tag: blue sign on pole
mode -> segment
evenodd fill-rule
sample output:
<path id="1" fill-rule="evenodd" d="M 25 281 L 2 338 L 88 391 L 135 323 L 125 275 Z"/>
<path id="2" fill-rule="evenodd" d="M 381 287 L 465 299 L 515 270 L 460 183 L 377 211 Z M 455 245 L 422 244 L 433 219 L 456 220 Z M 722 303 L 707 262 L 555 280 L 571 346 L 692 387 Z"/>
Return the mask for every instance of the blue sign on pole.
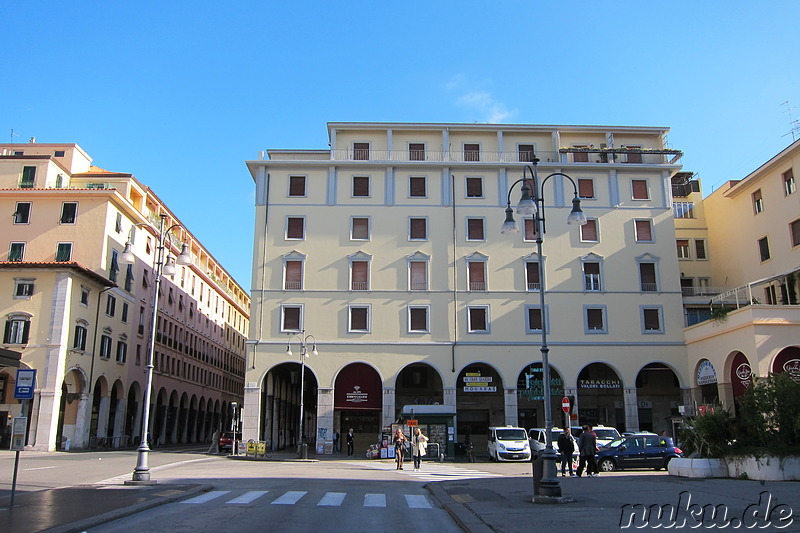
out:
<path id="1" fill-rule="evenodd" d="M 36 369 L 18 369 L 17 372 L 15 389 L 14 394 L 15 399 L 28 400 L 33 399 L 36 379 Z"/>

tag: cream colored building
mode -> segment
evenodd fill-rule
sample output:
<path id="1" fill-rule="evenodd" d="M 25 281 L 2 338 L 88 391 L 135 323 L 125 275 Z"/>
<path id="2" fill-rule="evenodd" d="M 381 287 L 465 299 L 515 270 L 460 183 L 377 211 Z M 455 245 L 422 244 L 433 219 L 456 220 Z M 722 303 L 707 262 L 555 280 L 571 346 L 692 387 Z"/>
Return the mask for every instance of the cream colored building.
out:
<path id="1" fill-rule="evenodd" d="M 481 451 L 488 426 L 510 424 L 531 427 L 544 426 L 540 351 L 542 322 L 549 336 L 554 422 L 562 424 L 561 395 L 573 397 L 573 423 L 606 424 L 624 430 L 666 430 L 688 396 L 691 381 L 687 366 L 679 263 L 677 257 L 671 180 L 680 167 L 680 151 L 666 149 L 666 128 L 412 123 L 328 123 L 328 150 L 269 150 L 247 164 L 256 186 L 256 223 L 252 291 L 253 300 L 245 393 L 244 437 L 267 440 L 276 448 L 293 447 L 301 433 L 320 450 L 337 433 L 355 428 L 357 455 L 398 419 L 417 418 L 434 439 L 449 449 L 469 436 Z M 510 189 L 536 154 L 540 180 L 557 171 L 575 179 L 589 223 L 584 227 L 566 226 L 573 190 L 569 181 L 557 176 L 545 182 L 546 233 L 540 258 L 529 228 L 514 237 L 499 234 Z M 546 310 L 540 310 L 538 261 L 545 265 Z M 301 338 L 308 340 L 308 356 L 300 366 Z M 520 195 L 518 186 L 510 199 L 515 205 Z"/>
<path id="2" fill-rule="evenodd" d="M 696 194 L 694 206 L 703 213 L 708 235 L 708 262 L 703 268 L 709 273 L 715 296 L 707 299 L 706 305 L 716 310 L 714 319 L 688 326 L 686 336 L 694 404 L 701 405 L 720 403 L 730 408 L 752 381 L 752 377 L 787 371 L 800 380 L 800 228 L 800 195 L 797 191 L 797 176 L 800 172 L 800 141 L 796 141 L 743 179 L 729 181 L 702 200 Z M 696 226 L 702 226 L 704 221 L 696 220 Z"/>
<path id="3" fill-rule="evenodd" d="M 0 144 L 0 210 L 8 215 L 0 220 L 0 311 L 5 329 L 1 347 L 22 353 L 22 367 L 38 370 L 34 400 L 25 404 L 29 423 L 28 446 L 41 450 L 135 446 L 141 434 L 141 421 L 154 291 L 154 260 L 162 218 L 168 227 L 181 222 L 153 192 L 130 174 L 110 172 L 91 165 L 91 159 L 77 144 Z M 184 242 L 192 252 L 193 264 L 179 268 L 175 276 L 163 278 L 156 332 L 151 426 L 150 433 L 155 444 L 208 441 L 215 428 L 230 418 L 230 402 L 242 403 L 245 341 L 248 333 L 249 296 L 185 227 L 173 229 L 170 250 L 175 256 Z M 0 428 L 5 429 L 8 419 L 21 414 L 22 406 L 14 397 L 14 370 L 0 371 Z M 120 254 L 129 239 L 137 261 L 129 266 L 121 263 Z"/>

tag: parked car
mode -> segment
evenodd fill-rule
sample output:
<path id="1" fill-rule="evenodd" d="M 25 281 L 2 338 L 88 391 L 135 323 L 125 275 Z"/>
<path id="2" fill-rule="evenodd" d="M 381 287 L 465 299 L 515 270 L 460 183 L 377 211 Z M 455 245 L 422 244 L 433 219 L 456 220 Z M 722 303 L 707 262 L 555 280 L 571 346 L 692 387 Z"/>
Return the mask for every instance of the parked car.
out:
<path id="1" fill-rule="evenodd" d="M 532 459 L 536 459 L 541 452 L 543 452 L 546 447 L 546 428 L 532 428 L 528 430 L 529 442 L 532 454 Z M 563 430 L 555 427 L 551 429 L 552 435 L 552 444 L 557 454 L 557 460 L 560 460 L 560 451 L 558 447 L 557 441 Z M 573 458 L 576 462 L 578 457 L 577 447 L 577 443 L 575 443 L 575 451 L 573 454 Z"/>
<path id="2" fill-rule="evenodd" d="M 621 437 L 620 433 L 618 432 L 616 428 L 600 425 L 596 426 L 593 426 L 592 429 L 597 438 L 597 446 L 602 447 Z M 582 426 L 572 426 L 570 429 L 573 437 L 577 440 L 582 432 Z"/>
<path id="3" fill-rule="evenodd" d="M 522 428 L 510 426 L 503 427 L 490 427 L 488 430 L 488 450 L 490 458 L 495 461 L 509 461 L 513 460 L 528 461 L 531 459 L 531 449 L 526 431 Z"/>
<path id="4" fill-rule="evenodd" d="M 234 440 L 238 441 L 242 441 L 242 435 L 240 432 L 236 434 L 234 439 L 234 432 L 230 431 L 226 431 L 228 432 L 223 432 L 219 438 L 219 449 L 221 452 L 224 451 L 233 452 Z"/>
<path id="5" fill-rule="evenodd" d="M 648 433 L 646 434 L 637 434 L 617 439 L 600 449 L 596 456 L 597 463 L 599 470 L 606 472 L 628 468 L 653 468 L 657 470 L 666 467 L 671 459 L 677 457 L 684 457 L 681 449 L 676 447 L 671 438 Z"/>

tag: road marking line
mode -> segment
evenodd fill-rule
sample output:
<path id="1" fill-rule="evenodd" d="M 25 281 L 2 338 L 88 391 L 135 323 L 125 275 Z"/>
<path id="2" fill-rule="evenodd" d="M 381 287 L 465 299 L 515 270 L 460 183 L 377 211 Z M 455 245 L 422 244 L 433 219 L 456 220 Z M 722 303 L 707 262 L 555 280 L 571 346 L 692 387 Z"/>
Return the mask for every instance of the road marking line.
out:
<path id="1" fill-rule="evenodd" d="M 199 504 L 206 503 L 221 496 L 229 493 L 231 491 L 212 491 L 183 501 L 180 503 L 187 504 Z"/>
<path id="2" fill-rule="evenodd" d="M 28 468 L 22 470 L 24 471 L 32 471 L 50 469 L 56 468 L 59 466 L 46 466 L 44 467 L 40 467 Z"/>
<path id="3" fill-rule="evenodd" d="M 340 492 L 327 492 L 317 505 L 320 506 L 340 506 L 345 498 L 346 493 Z"/>
<path id="4" fill-rule="evenodd" d="M 425 495 L 413 495 L 408 494 L 404 495 L 409 508 L 416 509 L 432 508 L 431 502 L 427 499 Z"/>
<path id="5" fill-rule="evenodd" d="M 268 493 L 270 491 L 249 491 L 231 500 L 226 502 L 226 504 L 248 504 Z"/>
<path id="6" fill-rule="evenodd" d="M 386 498 L 385 494 L 365 494 L 364 499 L 364 507 L 386 507 Z"/>
<path id="7" fill-rule="evenodd" d="M 285 505 L 293 505 L 303 497 L 308 491 L 288 491 L 277 499 L 272 502 L 272 504 Z"/>

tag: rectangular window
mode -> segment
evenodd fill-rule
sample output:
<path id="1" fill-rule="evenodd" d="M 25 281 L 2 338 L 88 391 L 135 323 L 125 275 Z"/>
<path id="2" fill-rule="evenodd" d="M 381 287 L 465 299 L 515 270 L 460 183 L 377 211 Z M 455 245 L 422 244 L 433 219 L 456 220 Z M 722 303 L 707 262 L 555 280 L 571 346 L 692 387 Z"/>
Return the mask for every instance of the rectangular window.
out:
<path id="1" fill-rule="evenodd" d="M 116 358 L 116 362 L 121 364 L 126 362 L 127 352 L 127 343 L 120 341 L 117 342 Z"/>
<path id="2" fill-rule="evenodd" d="M 427 240 L 428 236 L 427 233 L 427 218 L 417 218 L 413 217 L 409 219 L 409 240 Z"/>
<path id="3" fill-rule="evenodd" d="M 409 332 L 419 333 L 422 332 L 428 332 L 429 328 L 428 323 L 428 307 L 409 307 Z"/>
<path id="4" fill-rule="evenodd" d="M 284 290 L 302 290 L 302 273 L 303 261 L 285 261 L 285 273 Z"/>
<path id="5" fill-rule="evenodd" d="M 526 307 L 526 329 L 528 333 L 535 332 L 540 333 L 543 327 L 542 312 L 541 308 L 537 307 Z"/>
<path id="6" fill-rule="evenodd" d="M 784 188 L 784 192 L 786 196 L 793 194 L 796 190 L 796 186 L 795 179 L 793 173 L 793 169 L 790 169 L 782 173 L 782 179 Z"/>
<path id="7" fill-rule="evenodd" d="M 634 179 L 631 181 L 632 189 L 632 199 L 637 200 L 649 200 L 649 192 L 647 180 L 641 179 Z"/>
<path id="8" fill-rule="evenodd" d="M 72 243 L 58 243 L 56 252 L 55 257 L 55 262 L 67 262 L 71 260 Z"/>
<path id="9" fill-rule="evenodd" d="M 108 316 L 113 317 L 115 313 L 116 299 L 114 296 L 109 294 L 107 296 L 107 300 L 105 314 Z"/>
<path id="10" fill-rule="evenodd" d="M 468 264 L 468 285 L 470 291 L 486 291 L 486 263 L 482 261 L 470 261 Z"/>
<path id="11" fill-rule="evenodd" d="M 422 176 L 410 176 L 409 179 L 409 197 L 427 197 L 426 182 L 426 177 Z"/>
<path id="12" fill-rule="evenodd" d="M 131 292 L 133 285 L 134 278 L 133 269 L 133 264 L 128 264 L 126 267 L 126 273 L 124 285 L 124 291 Z"/>
<path id="13" fill-rule="evenodd" d="M 369 306 L 349 306 L 349 327 L 348 331 L 353 332 L 369 332 Z"/>
<path id="14" fill-rule="evenodd" d="M 35 183 L 36 167 L 28 166 L 24 166 L 22 174 L 20 184 L 20 188 L 34 188 Z"/>
<path id="15" fill-rule="evenodd" d="M 74 224 L 76 220 L 78 202 L 63 202 L 62 207 L 60 219 L 60 224 Z"/>
<path id="16" fill-rule="evenodd" d="M 120 233 L 122 232 L 122 214 L 117 212 L 116 216 L 115 227 L 115 232 L 119 234 Z"/>
<path id="17" fill-rule="evenodd" d="M 790 232 L 791 246 L 793 247 L 800 246 L 800 218 L 790 223 L 789 228 Z"/>
<path id="18" fill-rule="evenodd" d="M 86 306 L 88 306 L 89 300 L 90 289 L 82 286 L 81 290 L 80 301 L 81 305 Z"/>
<path id="19" fill-rule="evenodd" d="M 706 246 L 705 239 L 694 239 L 695 249 L 695 258 L 698 260 L 703 260 L 707 259 Z"/>
<path id="20" fill-rule="evenodd" d="M 408 147 L 409 151 L 409 160 L 414 161 L 425 161 L 425 143 L 409 143 Z"/>
<path id="21" fill-rule="evenodd" d="M 584 280 L 584 287 L 586 291 L 601 291 L 600 266 L 599 262 L 583 262 Z"/>
<path id="22" fill-rule="evenodd" d="M 480 161 L 480 145 L 472 143 L 466 143 L 463 145 L 464 153 L 464 161 Z"/>
<path id="23" fill-rule="evenodd" d="M 690 259 L 690 247 L 688 239 L 677 239 L 676 241 L 677 255 L 679 259 Z"/>
<path id="24" fill-rule="evenodd" d="M 29 224 L 30 220 L 31 202 L 17 202 L 16 207 L 14 214 L 14 224 Z"/>
<path id="25" fill-rule="evenodd" d="M 474 241 L 481 241 L 485 240 L 484 223 L 484 219 L 480 218 L 467 218 L 467 240 Z"/>
<path id="26" fill-rule="evenodd" d="M 598 233 L 598 223 L 597 219 L 587 219 L 586 224 L 580 226 L 580 233 L 582 242 L 599 242 Z"/>
<path id="27" fill-rule="evenodd" d="M 642 310 L 643 328 L 645 333 L 663 333 L 663 327 L 661 323 L 661 313 L 660 308 L 643 308 Z"/>
<path id="28" fill-rule="evenodd" d="M 8 259 L 9 262 L 20 262 L 24 260 L 25 243 L 21 242 L 11 242 L 10 245 Z"/>
<path id="29" fill-rule="evenodd" d="M 751 195 L 754 214 L 758 214 L 764 211 L 764 204 L 762 195 L 760 190 L 761 189 L 757 190 Z"/>
<path id="30" fill-rule="evenodd" d="M 539 263 L 530 261 L 525 263 L 526 281 L 527 290 L 532 291 L 541 289 L 540 274 Z"/>
<path id="31" fill-rule="evenodd" d="M 352 197 L 370 197 L 370 180 L 369 176 L 353 176 L 352 181 Z"/>
<path id="32" fill-rule="evenodd" d="M 535 155 L 535 148 L 533 144 L 519 144 L 518 147 L 518 158 L 520 162 L 532 162 Z"/>
<path id="33" fill-rule="evenodd" d="M 281 307 L 282 312 L 281 323 L 281 332 L 299 332 L 302 328 L 302 306 L 290 306 L 286 305 Z"/>
<path id="34" fill-rule="evenodd" d="M 369 160 L 370 144 L 369 142 L 354 142 L 353 145 L 353 160 Z"/>
<path id="35" fill-rule="evenodd" d="M 635 221 L 635 226 L 636 242 L 653 242 L 652 220 L 647 219 L 640 219 Z"/>
<path id="36" fill-rule="evenodd" d="M 639 145 L 628 145 L 623 148 L 633 151 L 627 154 L 626 163 L 641 164 L 643 162 L 642 153 L 639 151 L 643 148 Z"/>
<path id="37" fill-rule="evenodd" d="M 27 344 L 29 339 L 30 325 L 30 320 L 26 318 L 10 318 L 6 321 L 3 342 L 3 344 Z"/>
<path id="38" fill-rule="evenodd" d="M 54 156 L 57 157 L 64 157 L 65 155 L 65 151 L 63 150 L 55 150 L 54 152 Z"/>
<path id="39" fill-rule="evenodd" d="M 604 315 L 605 307 L 585 307 L 586 319 L 586 333 L 602 333 L 606 332 Z"/>
<path id="40" fill-rule="evenodd" d="M 573 152 L 573 162 L 578 163 L 585 163 L 589 161 L 589 154 L 587 150 L 582 152 Z M 573 148 L 578 149 L 587 149 L 590 148 L 586 145 L 573 145 Z"/>
<path id="41" fill-rule="evenodd" d="M 413 261 L 409 263 L 410 273 L 410 290 L 415 291 L 424 291 L 428 289 L 427 276 L 427 262 L 423 261 Z"/>
<path id="42" fill-rule="evenodd" d="M 369 290 L 369 263 L 366 261 L 351 261 L 351 290 L 358 291 L 364 291 Z"/>
<path id="43" fill-rule="evenodd" d="M 483 181 L 483 177 L 466 177 L 466 198 L 483 198 L 483 186 L 482 188 Z"/>
<path id="44" fill-rule="evenodd" d="M 594 199 L 595 197 L 594 186 L 593 179 L 589 178 L 578 178 L 578 194 L 581 199 Z"/>
<path id="45" fill-rule="evenodd" d="M 34 291 L 34 281 L 26 279 L 24 280 L 19 279 L 15 281 L 14 298 L 24 298 L 26 299 L 31 297 Z"/>
<path id="46" fill-rule="evenodd" d="M 640 283 L 641 291 L 646 292 L 654 292 L 658 290 L 658 285 L 656 276 L 655 263 L 639 263 L 640 279 Z"/>
<path id="47" fill-rule="evenodd" d="M 768 237 L 764 237 L 758 240 L 758 244 L 760 256 L 762 262 L 766 261 L 770 259 L 770 252 L 769 248 Z"/>
<path id="48" fill-rule="evenodd" d="M 87 328 L 80 324 L 75 325 L 73 348 L 79 350 L 85 350 L 86 346 L 87 338 Z"/>
<path id="49" fill-rule="evenodd" d="M 300 240 L 304 239 L 304 225 L 305 219 L 302 217 L 288 217 L 287 221 L 286 240 Z"/>
<path id="50" fill-rule="evenodd" d="M 488 307 L 484 306 L 470 306 L 468 309 L 468 332 L 473 333 L 479 332 L 480 333 L 485 333 L 489 332 L 488 323 Z"/>
<path id="51" fill-rule="evenodd" d="M 289 197 L 306 197 L 306 176 L 289 176 Z"/>
<path id="52" fill-rule="evenodd" d="M 127 302 L 123 302 L 122 306 L 121 319 L 122 323 L 127 323 L 128 319 L 129 305 Z"/>
<path id="53" fill-rule="evenodd" d="M 369 218 L 359 217 L 351 218 L 351 240 L 369 240 L 370 236 L 370 222 Z"/>
<path id="54" fill-rule="evenodd" d="M 524 230 L 523 241 L 528 242 L 535 241 L 537 237 L 535 225 L 533 218 L 524 218 L 523 223 Z"/>
<path id="55" fill-rule="evenodd" d="M 100 357 L 105 359 L 109 359 L 111 354 L 112 346 L 112 339 L 106 335 L 102 335 L 100 345 Z"/>
<path id="56" fill-rule="evenodd" d="M 118 258 L 118 250 L 112 250 L 109 268 L 109 280 L 116 282 L 118 274 L 119 269 Z"/>

